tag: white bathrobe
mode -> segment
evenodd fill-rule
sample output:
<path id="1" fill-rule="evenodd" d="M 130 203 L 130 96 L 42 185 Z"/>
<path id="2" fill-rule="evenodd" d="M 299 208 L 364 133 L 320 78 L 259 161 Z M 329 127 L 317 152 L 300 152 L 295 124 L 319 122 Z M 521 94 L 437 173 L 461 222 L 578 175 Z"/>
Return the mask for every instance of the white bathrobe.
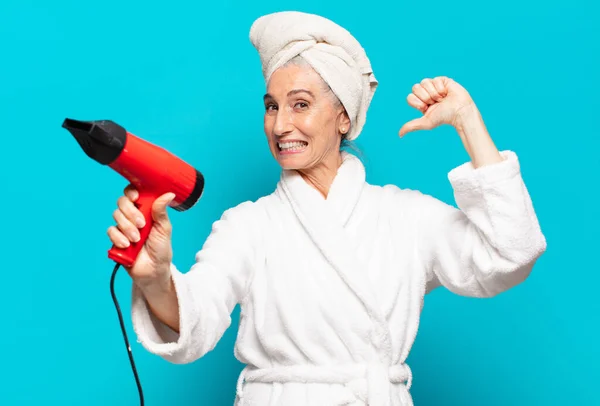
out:
<path id="1" fill-rule="evenodd" d="M 236 304 L 241 304 L 241 317 L 235 350 L 236 358 L 247 365 L 239 378 L 235 406 L 355 405 L 388 406 L 412 406 L 409 390 L 413 378 L 406 360 L 417 333 L 424 295 L 440 285 L 459 295 L 488 298 L 519 284 L 529 275 L 536 260 L 547 246 L 521 175 L 517 155 L 503 150 L 503 162 L 475 169 L 468 162 L 451 171 L 449 177 L 459 210 L 421 192 L 393 187 L 366 184 L 364 166 L 355 156 L 346 154 L 326 200 L 294 171 L 283 171 L 275 192 L 254 202 L 245 202 L 225 212 L 198 253 L 192 269 L 184 273 L 172 267 L 180 308 L 180 334 L 175 333 L 152 317 L 139 291 L 134 287 L 132 313 L 135 332 L 146 350 L 174 363 L 191 363 L 213 349 L 231 322 L 230 316 Z"/>

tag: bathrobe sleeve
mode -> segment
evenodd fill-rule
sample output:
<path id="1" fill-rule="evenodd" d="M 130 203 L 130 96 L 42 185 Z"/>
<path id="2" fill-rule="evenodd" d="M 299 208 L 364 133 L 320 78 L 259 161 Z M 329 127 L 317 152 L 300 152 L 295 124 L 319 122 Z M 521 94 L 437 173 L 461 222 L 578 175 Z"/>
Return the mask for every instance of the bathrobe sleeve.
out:
<path id="1" fill-rule="evenodd" d="M 249 210 L 251 203 L 247 202 L 226 211 L 220 219 L 213 224 L 211 232 L 200 251 L 195 255 L 195 263 L 187 273 L 181 273 L 173 263 L 171 269 L 178 300 L 180 317 L 180 330 L 178 334 L 160 321 L 151 313 L 143 296 L 137 287 L 133 286 L 132 309 L 132 322 L 139 341 L 149 352 L 160 356 L 173 363 L 189 363 L 198 359 L 213 349 L 231 323 L 231 314 L 235 306 L 243 300 L 253 267 L 254 253 L 252 243 L 256 237 L 252 235 L 258 228 L 251 225 L 252 217 Z"/>
<path id="2" fill-rule="evenodd" d="M 527 189 L 522 178 L 517 155 L 511 151 L 501 151 L 503 161 L 474 169 L 470 161 L 454 169 L 449 173 L 448 178 L 453 188 L 457 208 L 420 192 L 413 202 L 416 206 L 419 252 L 427 273 L 427 293 L 440 285 L 459 295 L 473 297 L 492 297 L 524 281 L 530 273 L 535 262 L 546 249 L 546 241 L 542 232 Z"/>

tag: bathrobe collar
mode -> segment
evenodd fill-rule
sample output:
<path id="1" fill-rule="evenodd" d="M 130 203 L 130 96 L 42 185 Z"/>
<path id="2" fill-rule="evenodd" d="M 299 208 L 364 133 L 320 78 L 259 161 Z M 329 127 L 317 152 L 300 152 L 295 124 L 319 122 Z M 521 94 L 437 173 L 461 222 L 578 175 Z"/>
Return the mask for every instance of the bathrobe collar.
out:
<path id="1" fill-rule="evenodd" d="M 284 170 L 281 175 L 280 186 L 303 210 L 309 212 L 307 215 L 318 214 L 322 209 L 333 213 L 342 226 L 346 226 L 358 202 L 364 186 L 366 177 L 364 166 L 358 158 L 351 154 L 344 151 L 342 155 L 342 163 L 334 179 L 326 199 L 313 187 L 307 183 L 296 170 Z"/>
<path id="2" fill-rule="evenodd" d="M 368 266 L 358 255 L 358 246 L 351 234 L 346 228 L 366 186 L 364 166 L 358 158 L 343 151 L 343 161 L 331 186 L 326 200 L 315 188 L 306 183 L 297 171 L 283 170 L 276 192 L 289 203 L 294 213 L 312 240 L 335 269 L 344 283 L 350 288 L 359 299 L 375 324 L 372 337 L 375 344 L 387 358 L 391 353 L 391 347 L 389 331 L 381 305 L 377 302 L 376 292 L 368 278 Z"/>

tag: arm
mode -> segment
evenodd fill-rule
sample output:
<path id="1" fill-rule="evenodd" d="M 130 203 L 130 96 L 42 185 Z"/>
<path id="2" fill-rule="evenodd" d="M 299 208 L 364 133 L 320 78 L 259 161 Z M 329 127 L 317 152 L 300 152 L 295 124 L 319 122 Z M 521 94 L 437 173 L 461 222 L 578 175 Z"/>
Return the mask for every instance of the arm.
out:
<path id="1" fill-rule="evenodd" d="M 212 231 L 200 251 L 196 254 L 195 263 L 187 273 L 182 273 L 172 263 L 171 268 L 172 290 L 153 297 L 152 302 L 148 302 L 144 293 L 134 284 L 132 303 L 132 317 L 134 328 L 139 340 L 147 350 L 173 363 L 187 363 L 195 361 L 213 349 L 231 323 L 231 314 L 235 305 L 242 301 L 247 290 L 253 268 L 255 252 L 252 243 L 258 239 L 250 234 L 259 229 L 249 224 L 253 217 L 250 213 L 251 203 L 248 202 L 225 212 L 221 218 L 213 224 Z M 178 320 L 173 320 L 176 313 Z"/>
<path id="2" fill-rule="evenodd" d="M 517 285 L 527 278 L 537 260 L 546 248 L 546 241 L 542 233 L 529 195 L 521 175 L 517 155 L 510 151 L 504 151 L 501 155 L 504 159 L 500 162 L 476 168 L 470 163 L 463 164 L 450 172 L 449 179 L 454 189 L 454 195 L 458 208 L 446 204 L 430 196 L 418 193 L 412 203 L 418 212 L 419 254 L 428 275 L 427 293 L 440 285 L 459 295 L 475 297 L 492 297 Z"/>
<path id="3" fill-rule="evenodd" d="M 138 286 L 139 290 L 146 302 L 150 311 L 159 321 L 167 326 L 175 332 L 179 333 L 179 321 L 180 317 L 179 310 L 179 306 L 176 289 L 172 278 L 171 276 L 166 287 L 158 286 L 144 287 Z"/>
<path id="4" fill-rule="evenodd" d="M 433 79 L 426 79 L 413 87 L 413 92 L 407 98 L 409 104 L 422 112 L 423 116 L 407 123 L 400 130 L 401 136 L 416 130 L 431 129 L 443 124 L 453 125 L 472 161 L 450 171 L 449 175 L 458 209 L 446 204 L 432 197 L 415 192 L 411 200 L 419 219 L 415 226 L 420 235 L 418 239 L 419 252 L 427 273 L 427 292 L 441 285 L 460 295 L 479 297 L 490 297 L 506 290 L 525 280 L 536 261 L 546 248 L 546 241 L 541 231 L 530 197 L 521 175 L 518 157 L 509 150 L 501 154 L 495 146 L 471 97 L 461 85 L 446 77 L 438 77 Z"/>

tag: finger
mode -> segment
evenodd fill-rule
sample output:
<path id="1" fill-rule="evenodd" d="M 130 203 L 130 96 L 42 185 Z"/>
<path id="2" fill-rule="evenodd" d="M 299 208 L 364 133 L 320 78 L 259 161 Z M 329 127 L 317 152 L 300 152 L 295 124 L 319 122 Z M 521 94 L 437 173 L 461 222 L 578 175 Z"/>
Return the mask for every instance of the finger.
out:
<path id="1" fill-rule="evenodd" d="M 112 243 L 116 246 L 121 248 L 125 248 L 129 247 L 130 243 L 128 239 L 124 234 L 120 232 L 116 226 L 110 226 L 107 231 L 107 233 Z"/>
<path id="2" fill-rule="evenodd" d="M 135 202 L 138 198 L 139 196 L 139 192 L 136 190 L 134 185 L 130 184 L 124 189 L 124 193 L 130 200 Z"/>
<path id="3" fill-rule="evenodd" d="M 145 225 L 145 220 L 143 215 L 141 212 L 127 196 L 123 196 L 118 199 L 117 203 L 118 207 L 125 215 L 130 221 L 140 228 Z"/>
<path id="4" fill-rule="evenodd" d="M 117 223 L 117 227 L 130 241 L 135 242 L 139 241 L 140 235 L 139 231 L 135 225 L 130 221 L 120 209 L 116 209 L 113 214 L 113 217 Z"/>
<path id="5" fill-rule="evenodd" d="M 432 80 L 428 78 L 426 79 L 425 79 L 421 82 L 421 86 L 427 91 L 430 96 L 434 101 L 439 102 L 443 100 L 443 98 L 435 87 Z"/>
<path id="6" fill-rule="evenodd" d="M 408 133 L 420 130 L 430 129 L 431 127 L 429 121 L 427 117 L 420 117 L 420 118 L 412 120 L 404 124 L 401 128 L 399 132 L 399 136 L 402 137 Z"/>
<path id="7" fill-rule="evenodd" d="M 168 217 L 167 208 L 170 203 L 175 197 L 175 193 L 166 193 L 155 200 L 153 204 L 152 211 L 152 215 L 155 222 L 161 227 L 165 229 L 165 231 L 170 232 L 170 222 Z"/>
<path id="8" fill-rule="evenodd" d="M 410 106 L 419 110 L 424 113 L 429 105 L 426 104 L 414 94 L 410 93 L 407 97 L 407 101 Z"/>
<path id="9" fill-rule="evenodd" d="M 415 84 L 412 89 L 413 92 L 420 100 L 429 105 L 434 104 L 435 102 L 421 84 Z"/>
<path id="10" fill-rule="evenodd" d="M 447 94 L 447 88 L 445 80 L 445 77 L 437 77 L 432 80 L 434 86 L 438 92 L 444 98 Z"/>

